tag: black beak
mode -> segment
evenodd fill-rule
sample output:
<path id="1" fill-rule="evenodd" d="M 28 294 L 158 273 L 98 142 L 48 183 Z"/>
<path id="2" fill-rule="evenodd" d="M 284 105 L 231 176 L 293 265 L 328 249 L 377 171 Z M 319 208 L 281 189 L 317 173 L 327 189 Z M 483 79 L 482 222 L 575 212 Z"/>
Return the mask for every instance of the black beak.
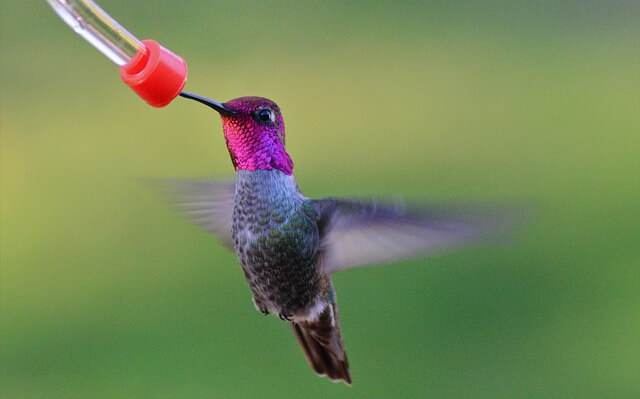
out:
<path id="1" fill-rule="evenodd" d="M 206 105 L 213 109 L 222 114 L 229 115 L 235 115 L 236 112 L 228 109 L 221 103 L 217 101 L 213 100 L 194 94 L 187 92 L 181 92 L 179 95 L 185 98 L 191 99 Z"/>

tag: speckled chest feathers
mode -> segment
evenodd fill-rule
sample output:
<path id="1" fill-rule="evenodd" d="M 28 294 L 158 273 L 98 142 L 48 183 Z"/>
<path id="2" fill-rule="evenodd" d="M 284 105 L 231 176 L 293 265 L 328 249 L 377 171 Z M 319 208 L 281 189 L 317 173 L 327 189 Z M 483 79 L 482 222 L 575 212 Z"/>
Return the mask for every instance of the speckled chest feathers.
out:
<path id="1" fill-rule="evenodd" d="M 288 317 L 303 316 L 320 293 L 321 278 L 316 268 L 319 244 L 319 236 L 316 222 L 318 214 L 313 203 L 301 194 L 293 177 L 278 170 L 258 170 L 254 171 L 240 170 L 237 174 L 235 201 L 232 220 L 232 235 L 235 249 L 247 280 L 251 288 L 256 306 L 263 312 L 267 311 Z"/>

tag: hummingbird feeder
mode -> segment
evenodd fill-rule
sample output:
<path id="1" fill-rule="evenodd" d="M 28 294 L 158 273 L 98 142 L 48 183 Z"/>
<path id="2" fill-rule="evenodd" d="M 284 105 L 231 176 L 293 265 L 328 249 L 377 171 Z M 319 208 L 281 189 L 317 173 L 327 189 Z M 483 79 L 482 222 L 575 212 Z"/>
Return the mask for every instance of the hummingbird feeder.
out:
<path id="1" fill-rule="evenodd" d="M 120 74 L 122 81 L 126 84 L 139 96 L 149 104 L 155 107 L 164 107 L 180 94 L 186 82 L 187 76 L 187 66 L 185 61 L 153 40 L 139 40 L 112 18 L 94 2 L 90 0 L 46 0 L 58 16 L 76 32 L 108 58 L 120 67 Z"/>

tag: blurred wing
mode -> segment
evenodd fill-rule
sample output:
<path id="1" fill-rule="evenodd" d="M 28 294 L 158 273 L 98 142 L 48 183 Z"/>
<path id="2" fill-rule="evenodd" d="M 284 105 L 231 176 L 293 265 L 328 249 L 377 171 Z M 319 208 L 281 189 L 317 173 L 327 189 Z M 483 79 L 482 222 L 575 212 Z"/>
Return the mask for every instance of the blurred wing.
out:
<path id="1" fill-rule="evenodd" d="M 407 207 L 400 203 L 365 202 L 354 200 L 323 199 L 314 201 L 320 213 L 318 224 L 321 241 L 321 266 L 326 273 L 332 273 L 348 268 L 389 262 L 413 257 L 431 255 L 489 239 L 504 231 L 517 214 L 513 211 L 479 208 L 449 206 Z"/>
<path id="2" fill-rule="evenodd" d="M 179 211 L 202 229 L 215 235 L 223 245 L 232 250 L 234 249 L 231 230 L 235 191 L 235 182 L 207 180 L 161 180 L 152 181 L 152 185 L 167 194 Z"/>

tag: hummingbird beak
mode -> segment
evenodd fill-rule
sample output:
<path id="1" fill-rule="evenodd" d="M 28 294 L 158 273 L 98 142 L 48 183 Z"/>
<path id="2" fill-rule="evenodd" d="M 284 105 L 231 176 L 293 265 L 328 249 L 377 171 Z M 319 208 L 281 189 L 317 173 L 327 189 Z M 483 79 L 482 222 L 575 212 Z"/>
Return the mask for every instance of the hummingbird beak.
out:
<path id="1" fill-rule="evenodd" d="M 191 99 L 206 105 L 213 109 L 222 114 L 229 115 L 235 115 L 236 112 L 228 109 L 221 103 L 217 101 L 213 100 L 191 93 L 182 91 L 179 95 L 185 98 Z"/>

